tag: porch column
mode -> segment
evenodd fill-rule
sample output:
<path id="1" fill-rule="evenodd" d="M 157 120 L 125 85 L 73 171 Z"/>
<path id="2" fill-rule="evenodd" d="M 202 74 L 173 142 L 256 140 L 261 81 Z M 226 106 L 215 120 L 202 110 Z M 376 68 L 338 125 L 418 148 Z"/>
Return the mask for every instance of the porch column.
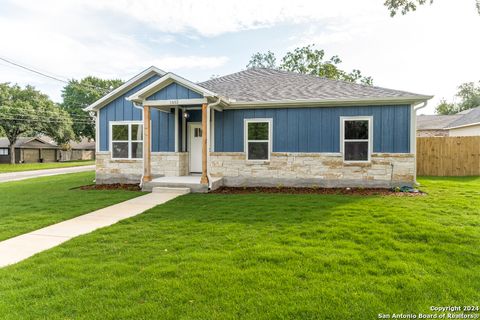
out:
<path id="1" fill-rule="evenodd" d="M 207 128 L 207 104 L 202 104 L 202 172 L 201 181 L 200 179 L 201 184 L 208 184 L 207 167 L 207 135 L 208 137 Z"/>
<path id="2" fill-rule="evenodd" d="M 143 159 L 144 163 L 143 182 L 147 182 L 152 180 L 151 173 L 151 138 L 150 131 L 151 115 L 149 106 L 143 106 L 143 119 L 144 137 L 143 141 L 144 147 L 144 152 Z"/>

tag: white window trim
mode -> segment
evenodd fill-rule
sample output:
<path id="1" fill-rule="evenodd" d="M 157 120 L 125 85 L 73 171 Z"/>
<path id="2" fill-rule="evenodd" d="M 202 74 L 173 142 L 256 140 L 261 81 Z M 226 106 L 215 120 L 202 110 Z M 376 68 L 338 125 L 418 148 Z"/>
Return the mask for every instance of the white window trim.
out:
<path id="1" fill-rule="evenodd" d="M 247 162 L 251 162 L 255 163 L 269 162 L 271 158 L 272 149 L 273 141 L 272 137 L 273 137 L 273 118 L 251 118 L 249 119 L 244 119 L 244 151 L 246 154 L 246 158 Z M 253 142 L 268 142 L 268 158 L 260 160 L 258 159 L 254 159 L 250 160 L 248 153 L 248 142 L 249 144 L 248 136 L 248 124 L 251 123 L 266 122 L 269 124 L 268 136 L 268 140 L 250 140 Z"/>
<path id="2" fill-rule="evenodd" d="M 1 156 L 8 156 L 9 154 L 9 148 L 0 148 L 0 151 L 2 151 L 2 153 L 0 153 Z M 3 151 L 7 151 L 6 152 L 4 155 Z"/>
<path id="3" fill-rule="evenodd" d="M 110 121 L 109 124 L 109 138 L 110 156 L 112 160 L 143 160 L 144 148 L 144 141 L 142 140 L 131 140 L 131 126 L 134 125 L 142 125 L 142 129 L 143 127 L 143 121 Z M 113 140 L 112 129 L 114 125 L 127 125 L 129 126 L 128 131 L 128 140 L 115 140 L 115 142 L 127 142 L 128 144 L 128 158 L 114 158 L 113 155 Z M 132 150 L 131 146 L 132 142 L 142 142 L 142 157 L 140 158 L 132 158 L 131 154 Z M 142 139 L 143 137 L 143 131 L 142 133 Z"/>
<path id="4" fill-rule="evenodd" d="M 373 152 L 373 116 L 341 116 L 340 119 L 340 153 L 342 154 L 342 158 L 344 163 L 367 163 L 371 162 L 371 155 Z M 368 160 L 345 160 L 344 145 L 345 147 L 345 121 L 357 121 L 355 120 L 361 121 L 368 120 L 368 140 L 362 139 L 348 139 L 347 142 L 363 142 L 368 141 Z"/>

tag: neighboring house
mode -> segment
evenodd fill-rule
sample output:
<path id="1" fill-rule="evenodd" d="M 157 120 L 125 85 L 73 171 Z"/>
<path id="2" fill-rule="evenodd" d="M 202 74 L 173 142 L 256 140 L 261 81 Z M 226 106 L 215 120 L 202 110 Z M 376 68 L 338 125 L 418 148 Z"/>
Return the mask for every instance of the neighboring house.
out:
<path id="1" fill-rule="evenodd" d="M 69 143 L 70 149 L 66 150 L 60 150 L 60 155 L 59 160 L 62 161 L 85 160 L 91 160 L 95 159 L 95 141 L 87 138 L 83 138 L 80 142 L 72 141 Z"/>
<path id="2" fill-rule="evenodd" d="M 43 139 L 38 137 L 19 137 L 15 145 L 15 163 L 53 162 L 57 161 L 58 146 Z M 4 137 L 0 137 L 0 163 L 10 163 L 10 159 L 9 140 Z"/>
<path id="3" fill-rule="evenodd" d="M 417 116 L 417 136 L 420 137 L 445 136 L 480 136 L 480 107 L 466 110 L 453 115 L 421 115 Z"/>
<path id="4" fill-rule="evenodd" d="M 415 182 L 415 129 L 416 109 L 423 106 L 431 96 L 351 83 L 272 69 L 251 69 L 199 83 L 194 83 L 175 74 L 151 67 L 85 109 L 96 112 L 97 134 L 97 155 L 96 184 L 143 182 L 144 190 L 159 185 L 188 185 L 187 181 L 193 181 L 201 187 L 193 191 L 203 191 L 223 185 L 230 186 L 321 186 L 333 187 L 411 185 Z M 184 178 L 171 178 L 191 175 Z"/>

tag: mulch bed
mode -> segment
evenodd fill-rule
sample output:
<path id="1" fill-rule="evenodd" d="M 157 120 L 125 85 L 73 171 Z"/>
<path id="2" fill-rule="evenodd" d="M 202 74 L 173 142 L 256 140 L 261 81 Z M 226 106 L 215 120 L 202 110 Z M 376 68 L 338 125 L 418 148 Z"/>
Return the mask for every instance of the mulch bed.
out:
<path id="1" fill-rule="evenodd" d="M 248 194 L 261 193 L 284 194 L 308 194 L 331 195 L 356 195 L 365 196 L 370 195 L 393 196 L 399 196 L 397 197 L 405 196 L 409 197 L 416 196 L 423 196 L 427 194 L 423 192 L 413 193 L 393 191 L 393 190 L 381 188 L 306 188 L 284 187 L 220 187 L 220 188 L 209 193 L 220 194 Z"/>
<path id="2" fill-rule="evenodd" d="M 83 190 L 117 190 L 136 191 L 141 191 L 140 185 L 136 184 L 121 184 L 117 183 L 119 184 L 111 184 L 91 185 L 81 186 L 80 189 Z"/>

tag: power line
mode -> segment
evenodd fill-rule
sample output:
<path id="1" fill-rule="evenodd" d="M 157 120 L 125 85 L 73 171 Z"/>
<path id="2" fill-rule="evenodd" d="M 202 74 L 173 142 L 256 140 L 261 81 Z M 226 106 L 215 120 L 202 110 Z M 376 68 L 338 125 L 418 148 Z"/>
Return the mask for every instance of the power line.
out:
<path id="1" fill-rule="evenodd" d="M 67 113 L 67 116 L 65 116 L 61 115 L 60 118 L 64 119 L 83 120 L 89 120 L 95 118 L 87 115 L 83 116 L 81 115 L 77 116 L 73 116 Z M 28 117 L 18 112 L 12 112 L 12 110 L 2 110 L 2 115 L 18 117 Z M 48 114 L 44 114 L 36 117 L 42 117 L 49 118 L 49 116 Z"/>
<path id="2" fill-rule="evenodd" d="M 25 70 L 36 74 L 56 81 L 68 84 L 75 85 L 73 86 L 87 87 L 102 91 L 103 94 L 108 93 L 109 89 L 99 87 L 92 85 L 87 84 L 73 83 L 74 79 L 70 81 L 65 79 L 60 79 L 60 77 L 53 76 L 26 66 L 6 58 L 0 56 L 0 60 L 1 60 L 12 65 Z"/>
<path id="3" fill-rule="evenodd" d="M 48 113 L 48 114 L 37 115 L 34 117 L 38 118 L 51 119 L 51 116 L 57 119 L 67 120 L 84 121 L 93 121 L 94 117 L 86 116 L 85 117 L 81 116 L 77 117 L 78 116 L 70 116 L 68 113 L 64 115 L 57 115 Z M 2 112 L 0 118 L 4 116 L 9 117 L 21 118 L 25 118 L 29 119 L 29 116 L 21 113 L 16 112 L 12 112 L 6 111 L 8 112 Z"/>
<path id="4" fill-rule="evenodd" d="M 0 120 L 11 120 L 15 119 L 20 120 L 37 121 L 34 119 L 44 120 L 48 120 L 48 121 L 52 120 L 57 121 L 61 121 L 65 122 L 66 121 L 81 122 L 88 123 L 92 123 L 95 121 L 92 119 L 79 119 L 63 117 L 57 117 L 53 118 L 49 117 L 36 117 L 33 119 L 27 116 L 15 115 L 11 114 L 9 115 L 2 116 L 1 115 Z"/>
<path id="5" fill-rule="evenodd" d="M 61 79 L 44 73 L 33 69 L 22 65 L 5 58 L 1 57 L 0 56 L 0 60 L 1 60 L 15 66 L 23 69 L 37 74 L 54 80 L 68 84 L 69 82 L 66 80 Z"/>
<path id="6" fill-rule="evenodd" d="M 16 118 L 4 117 L 6 118 L 1 118 L 1 120 L 15 121 L 32 122 L 37 122 L 56 123 L 60 123 L 65 121 L 65 119 L 58 119 L 54 120 L 50 119 L 31 119 L 33 120 L 26 118 Z M 72 123 L 83 124 L 90 124 L 93 122 L 82 121 L 74 120 L 76 121 L 72 121 Z"/>

